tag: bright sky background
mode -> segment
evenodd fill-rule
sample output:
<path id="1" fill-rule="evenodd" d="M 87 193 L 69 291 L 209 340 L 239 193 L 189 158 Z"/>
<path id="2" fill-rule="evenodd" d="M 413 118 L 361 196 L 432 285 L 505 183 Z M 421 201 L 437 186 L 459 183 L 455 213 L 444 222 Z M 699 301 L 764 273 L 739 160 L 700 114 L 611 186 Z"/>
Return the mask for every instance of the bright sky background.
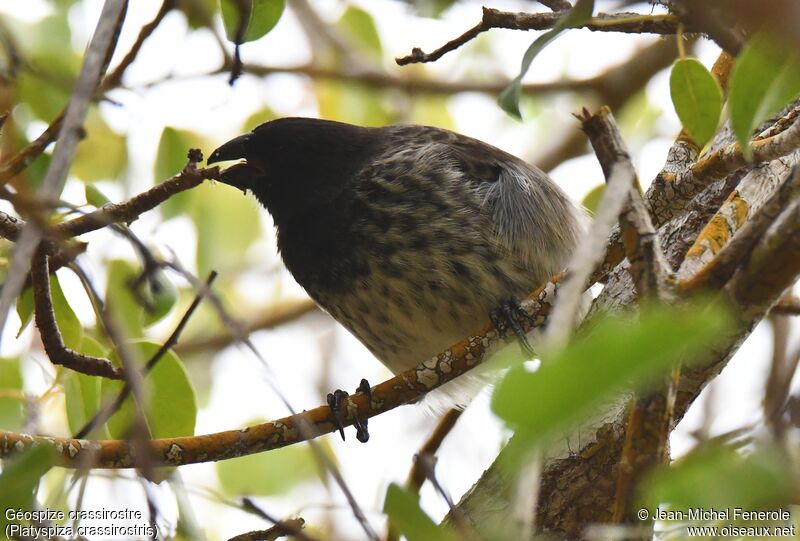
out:
<path id="1" fill-rule="evenodd" d="M 231 89 L 226 76 L 192 77 L 215 69 L 222 59 L 209 32 L 190 32 L 181 14 L 171 13 L 149 41 L 124 79 L 131 90 L 118 90 L 112 95 L 122 106 L 102 104 L 102 112 L 117 131 L 127 134 L 131 164 L 126 194 L 120 184 L 104 183 L 101 188 L 113 198 L 123 198 L 150 186 L 159 134 L 165 125 L 197 131 L 207 136 L 212 146 L 241 133 L 243 119 L 267 104 L 281 115 L 318 115 L 305 78 L 287 75 L 259 79 L 245 75 Z M 352 390 L 362 376 L 377 384 L 389 375 L 354 338 L 323 316 L 314 316 L 271 332 L 258 333 L 254 339 L 295 408 L 311 408 L 321 403 L 320 391 L 308 382 L 316 381 L 323 351 L 329 348 L 332 366 L 331 386 Z M 371 442 L 359 445 L 350 429 L 347 443 L 331 435 L 328 440 L 338 454 L 343 476 L 367 512 L 380 510 L 388 482 L 404 482 L 412 457 L 435 423 L 421 408 L 410 405 L 381 416 L 370 422 Z M 259 364 L 244 349 L 228 348 L 214 362 L 212 395 L 199 414 L 197 434 L 235 428 L 253 419 L 284 416 L 285 411 L 267 389 Z M 440 450 L 437 473 L 442 483 L 457 501 L 495 457 L 506 434 L 489 410 L 486 392 L 471 405 Z M 713 386 L 714 434 L 759 421 L 761 396 L 770 353 L 769 330 L 761 326 Z M 401 2 L 363 0 L 355 3 L 374 14 L 388 58 L 405 55 L 416 45 L 428 51 L 475 24 L 481 15 L 479 2 L 461 2 L 440 20 L 416 18 Z M 572 31 L 547 48 L 536 61 L 527 79 L 532 82 L 593 76 L 628 57 L 642 40 L 628 35 Z M 531 158 L 554 136 L 531 118 L 520 124 L 509 119 L 488 95 L 464 94 L 450 101 L 448 108 L 459 130 L 521 156 Z M 669 99 L 667 73 L 653 78 L 645 93 L 652 106 L 664 110 L 657 122 L 658 136 L 628 140 L 640 177 L 645 185 L 660 169 L 679 126 Z M 242 48 L 243 59 L 261 64 L 293 66 L 309 61 L 310 50 L 294 13 L 289 9 L 271 34 Z M 261 520 L 199 497 L 192 497 L 192 507 L 211 540 L 265 526 Z M 329 497 L 319 482 L 302 486 L 284 497 L 259 500 L 273 516 L 301 515 L 311 522 L 322 520 Z M 158 225 L 158 246 L 172 248 L 188 266 L 194 259 L 194 231 L 187 221 L 175 220 L 162 225 L 145 215 L 133 228 L 146 236 Z M 593 156 L 571 160 L 554 170 L 552 176 L 577 201 L 603 179 Z M 144 507 L 140 485 L 91 480 L 86 507 Z M 495 31 L 483 43 L 502 53 L 498 69 L 509 77 L 515 75 L 522 53 L 535 35 L 523 32 Z M 151 19 L 161 2 L 154 0 L 135 0 L 131 5 L 117 51 L 127 51 L 140 27 Z M 103 2 L 90 0 L 72 10 L 71 21 L 76 32 L 74 47 L 83 49 Z M 99 262 L 114 256 L 130 256 L 129 247 L 102 233 L 95 237 L 85 266 L 98 274 Z M 40 0 L 0 0 L 0 11 L 33 21 L 47 12 L 49 6 Z M 190 491 L 218 484 L 212 463 L 180 468 L 183 481 Z M 680 456 L 693 442 L 688 434 L 700 424 L 704 405 L 702 399 L 673 435 L 673 453 Z M 337 507 L 331 514 L 349 540 L 362 538 L 338 489 L 330 482 L 330 491 Z M 73 276 L 62 271 L 59 275 L 78 314 L 86 323 L 93 320 L 91 309 Z M 543 113 L 563 130 L 579 129 L 571 114 L 581 105 L 564 100 Z M 29 347 L 32 339 L 30 328 L 17 340 L 13 339 L 19 321 L 13 317 L 3 336 L 0 353 L 7 356 Z M 271 236 L 253 249 L 254 268 L 261 272 L 278 262 Z M 463 56 L 451 54 L 429 67 L 434 74 L 457 79 L 462 71 Z M 447 508 L 427 484 L 422 493 L 423 507 L 438 520 Z M 340 0 L 311 2 L 323 18 L 334 21 L 348 4 Z M 256 271 L 240 286 L 251 296 L 272 294 Z M 70 201 L 83 201 L 83 183 L 73 178 L 63 196 Z M 55 434 L 66 434 L 62 418 L 45 418 L 45 427 Z M 700 59 L 709 67 L 718 51 L 712 44 L 699 48 Z M 491 3 L 507 9 L 535 9 L 535 1 Z M 155 488 L 166 513 L 175 506 L 166 488 Z M 287 296 L 303 295 L 287 274 L 281 280 Z M 142 85 L 169 75 L 176 80 L 150 89 Z M 384 67 L 399 74 L 401 69 L 386 59 Z M 267 215 L 259 226 L 271 229 Z M 374 514 L 373 525 L 383 528 Z M 168 331 L 170 323 L 155 332 Z M 34 136 L 45 126 L 35 126 Z"/>

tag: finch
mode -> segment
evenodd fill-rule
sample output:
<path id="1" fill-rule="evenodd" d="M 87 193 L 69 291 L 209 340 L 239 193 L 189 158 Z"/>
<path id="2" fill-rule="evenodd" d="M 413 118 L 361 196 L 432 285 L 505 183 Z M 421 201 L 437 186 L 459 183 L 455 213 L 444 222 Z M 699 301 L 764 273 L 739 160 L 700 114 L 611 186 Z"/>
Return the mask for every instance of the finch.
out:
<path id="1" fill-rule="evenodd" d="M 273 217 L 278 248 L 286 267 L 315 302 L 352 333 L 393 373 L 400 373 L 447 349 L 486 320 L 490 312 L 512 296 L 524 297 L 564 268 L 581 232 L 584 214 L 543 171 L 493 146 L 451 131 L 421 125 L 396 125 L 372 128 L 310 118 L 284 118 L 267 122 L 217 148 L 207 162 L 241 160 L 221 173 L 221 182 L 252 193 Z M 476 379 L 466 374 L 437 389 L 438 399 L 428 404 L 435 409 L 468 403 L 475 391 Z"/>

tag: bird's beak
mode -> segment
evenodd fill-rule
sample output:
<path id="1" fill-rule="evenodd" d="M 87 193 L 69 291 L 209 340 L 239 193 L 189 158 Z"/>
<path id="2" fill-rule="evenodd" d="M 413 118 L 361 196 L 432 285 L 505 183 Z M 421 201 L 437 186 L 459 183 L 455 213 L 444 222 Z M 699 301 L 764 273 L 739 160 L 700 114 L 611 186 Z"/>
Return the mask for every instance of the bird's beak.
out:
<path id="1" fill-rule="evenodd" d="M 231 186 L 238 188 L 244 193 L 251 188 L 251 184 L 253 180 L 260 172 L 257 168 L 245 162 L 235 164 L 223 170 L 220 176 L 220 181 Z M 225 161 L 242 160 L 247 158 L 248 152 L 248 144 L 250 140 L 250 134 L 245 134 L 229 141 L 212 152 L 207 161 L 209 165 L 215 163 Z"/>
<path id="2" fill-rule="evenodd" d="M 245 134 L 229 141 L 212 152 L 207 161 L 209 165 L 217 162 L 226 161 L 237 160 L 246 158 L 248 151 L 247 147 L 250 140 L 250 134 Z"/>

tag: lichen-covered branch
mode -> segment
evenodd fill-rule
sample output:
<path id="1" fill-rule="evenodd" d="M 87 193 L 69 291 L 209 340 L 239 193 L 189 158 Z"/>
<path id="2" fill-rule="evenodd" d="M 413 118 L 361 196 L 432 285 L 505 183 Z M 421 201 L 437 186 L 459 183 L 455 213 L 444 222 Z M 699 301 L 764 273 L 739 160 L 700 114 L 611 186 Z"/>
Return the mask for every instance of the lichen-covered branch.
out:
<path id="1" fill-rule="evenodd" d="M 286 446 L 337 430 L 335 417 L 328 406 L 320 406 L 314 409 L 251 427 L 205 435 L 147 441 L 148 458 L 154 466 L 174 466 L 227 459 Z M 394 377 L 371 389 L 371 398 L 361 393 L 350 395 L 342 406 L 342 425 L 352 425 L 355 419 L 369 418 L 416 400 L 425 394 L 473 368 L 508 340 L 516 339 L 509 329 L 497 329 L 488 324 L 440 354 L 421 363 L 416 367 Z M 58 464 L 67 467 L 85 467 L 88 463 L 98 468 L 128 468 L 138 466 L 133 442 L 119 440 L 93 441 L 70 438 L 58 438 L 6 432 L 0 432 L 0 458 L 9 456 L 36 445 L 44 445 L 54 448 L 58 453 Z M 550 312 L 562 275 L 557 275 L 520 304 L 526 316 L 520 318 L 519 323 L 525 332 L 542 325 Z"/>

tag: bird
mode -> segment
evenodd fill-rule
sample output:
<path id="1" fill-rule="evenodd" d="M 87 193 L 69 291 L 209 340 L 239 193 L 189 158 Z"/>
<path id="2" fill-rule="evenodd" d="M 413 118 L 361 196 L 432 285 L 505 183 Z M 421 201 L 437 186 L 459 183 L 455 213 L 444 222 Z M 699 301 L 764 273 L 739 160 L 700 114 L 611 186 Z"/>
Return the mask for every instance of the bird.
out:
<path id="1" fill-rule="evenodd" d="M 409 124 L 369 127 L 313 118 L 291 117 L 269 121 L 221 145 L 209 156 L 208 163 L 237 161 L 221 172 L 220 182 L 252 194 L 271 216 L 277 231 L 277 248 L 288 270 L 309 296 L 369 349 L 391 372 L 398 374 L 443 351 L 474 330 L 506 299 L 525 296 L 564 268 L 584 228 L 585 214 L 546 173 L 521 159 L 477 139 L 436 127 Z M 485 378 L 467 373 L 430 393 L 427 406 L 436 411 L 468 403 Z"/>

